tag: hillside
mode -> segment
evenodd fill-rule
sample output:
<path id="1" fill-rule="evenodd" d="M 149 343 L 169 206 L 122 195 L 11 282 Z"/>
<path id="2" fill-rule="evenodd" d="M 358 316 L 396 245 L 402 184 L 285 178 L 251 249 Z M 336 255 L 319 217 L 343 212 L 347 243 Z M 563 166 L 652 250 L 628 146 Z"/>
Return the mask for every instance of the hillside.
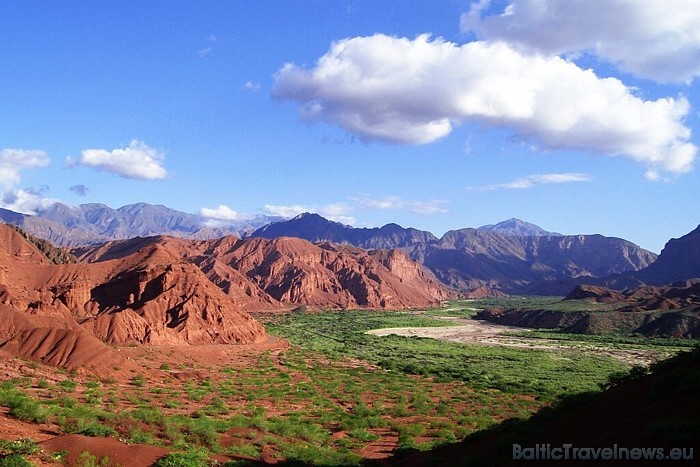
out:
<path id="1" fill-rule="evenodd" d="M 626 240 L 598 235 L 561 235 L 517 219 L 512 219 L 493 225 L 448 231 L 439 240 L 430 232 L 388 224 L 379 228 L 356 228 L 328 220 L 316 214 L 305 213 L 288 220 L 263 216 L 222 227 L 212 227 L 200 216 L 180 212 L 165 207 L 140 203 L 115 209 L 99 204 L 86 204 L 75 208 L 57 203 L 33 216 L 27 216 L 0 209 L 0 217 L 23 228 L 30 233 L 60 245 L 90 245 L 106 241 L 158 235 L 205 240 L 220 238 L 229 234 L 242 235 L 257 227 L 247 237 L 273 239 L 284 237 L 295 237 L 314 243 L 328 242 L 368 249 L 400 249 L 412 259 L 422 263 L 444 284 L 471 296 L 494 296 L 504 294 L 564 295 L 577 285 L 585 283 L 601 283 L 607 276 L 620 275 L 616 281 L 623 286 L 635 285 L 656 278 L 662 283 L 688 278 L 699 262 L 683 252 L 694 237 L 690 235 L 669 243 L 665 256 L 669 257 L 640 277 L 628 275 L 652 265 L 657 256 Z M 232 276 L 227 279 L 243 286 L 243 280 Z M 211 273 L 215 265 L 210 263 L 206 268 Z"/>
<path id="2" fill-rule="evenodd" d="M 411 257 L 427 266 L 440 281 L 452 287 L 482 295 L 496 295 L 504 293 L 564 295 L 576 284 L 622 272 L 639 270 L 652 263 L 657 256 L 625 240 L 597 235 L 562 236 L 516 218 L 494 225 L 449 231 L 438 240 L 430 233 L 389 224 L 381 228 L 359 229 L 329 221 L 318 215 L 306 213 L 289 220 L 270 224 L 252 233 L 253 237 L 274 238 L 284 236 L 291 236 L 312 241 L 330 241 L 349 244 L 364 248 L 399 248 Z"/>
<path id="3" fill-rule="evenodd" d="M 483 466 L 506 466 L 533 463 L 539 465 L 542 461 L 513 460 L 513 443 L 525 448 L 533 448 L 537 445 L 559 448 L 566 444 L 581 448 L 646 448 L 665 448 L 663 456 L 670 455 L 672 448 L 684 448 L 685 460 L 675 462 L 681 464 L 692 464 L 687 458 L 692 447 L 696 457 L 700 432 L 700 402 L 696 396 L 700 388 L 700 351 L 696 350 L 680 354 L 671 360 L 658 363 L 648 375 L 638 372 L 629 377 L 611 380 L 610 388 L 599 394 L 571 398 L 550 409 L 545 409 L 526 420 L 509 420 L 491 429 L 476 433 L 461 442 L 433 450 L 392 459 L 384 465 L 412 467 L 435 465 L 448 466 L 476 465 Z M 574 461 L 551 460 L 552 465 L 611 465 L 628 462 L 592 458 Z M 656 459 L 657 451 L 650 462 L 639 461 L 631 463 L 645 465 L 665 464 Z"/>
<path id="4" fill-rule="evenodd" d="M 482 226 L 476 230 L 494 232 L 507 235 L 522 236 L 562 236 L 562 234 L 554 232 L 550 232 L 534 224 L 514 218 L 495 224 Z"/>
<path id="5" fill-rule="evenodd" d="M 209 241 L 194 241 L 162 237 L 113 242 L 94 248 L 82 248 L 75 251 L 83 261 L 100 262 L 128 255 L 135 249 L 151 244 L 159 245 L 167 251 L 199 267 L 208 279 L 248 310 L 281 308 L 282 303 L 309 305 L 322 308 L 405 308 L 435 305 L 451 295 L 434 277 L 431 273 L 398 251 L 368 251 L 355 247 L 325 243 L 315 244 L 301 239 L 284 237 L 271 240 L 256 238 L 242 240 L 231 236 Z"/>
<path id="6" fill-rule="evenodd" d="M 28 240 L 11 227 L 0 224 L 0 302 L 2 317 L 0 329 L 0 348 L 15 354 L 50 364 L 72 368 L 99 362 L 113 355 L 105 345 L 160 344 L 250 343 L 265 339 L 265 330 L 222 291 L 208 280 L 196 266 L 186 263 L 157 244 L 150 244 L 121 257 L 98 263 L 84 264 L 54 264 Z"/>
<path id="7" fill-rule="evenodd" d="M 631 288 L 641 285 L 650 285 L 659 286 L 689 279 L 700 277 L 700 225 L 697 228 L 682 237 L 668 241 L 656 260 L 646 268 L 613 277 L 603 282 L 603 285 L 617 289 Z"/>

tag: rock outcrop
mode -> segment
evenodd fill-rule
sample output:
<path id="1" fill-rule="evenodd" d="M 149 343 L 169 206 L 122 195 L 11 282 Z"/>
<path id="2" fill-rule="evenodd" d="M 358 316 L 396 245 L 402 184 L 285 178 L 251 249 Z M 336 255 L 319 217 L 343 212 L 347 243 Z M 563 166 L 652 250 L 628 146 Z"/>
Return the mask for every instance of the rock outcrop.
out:
<path id="1" fill-rule="evenodd" d="M 149 241 L 136 240 L 111 259 L 92 263 L 55 264 L 31 241 L 15 229 L 5 225 L 0 226 L 0 347 L 22 356 L 65 367 L 75 367 L 99 360 L 110 352 L 105 344 L 176 344 L 253 343 L 266 339 L 264 328 L 239 307 L 235 301 L 209 280 L 198 267 L 185 261 L 160 244 Z M 110 252 L 102 250 L 104 257 Z"/>

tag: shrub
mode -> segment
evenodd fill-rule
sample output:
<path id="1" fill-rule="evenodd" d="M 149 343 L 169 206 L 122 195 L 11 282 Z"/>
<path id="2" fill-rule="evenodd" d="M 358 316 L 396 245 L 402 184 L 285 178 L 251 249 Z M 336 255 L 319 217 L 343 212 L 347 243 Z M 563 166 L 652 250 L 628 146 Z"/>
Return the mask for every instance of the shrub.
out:
<path id="1" fill-rule="evenodd" d="M 0 458 L 0 467 L 31 467 L 35 465 L 28 461 L 20 454 L 11 454 Z"/>
<path id="2" fill-rule="evenodd" d="M 13 388 L 11 389 L 0 389 L 0 405 L 8 407 L 10 415 L 20 420 L 30 422 L 43 423 L 48 417 L 39 402 L 31 398 L 19 390 Z"/>
<path id="3" fill-rule="evenodd" d="M 65 379 L 67 380 L 64 380 L 59 383 L 59 387 L 65 391 L 66 392 L 73 392 L 76 386 L 77 386 L 77 382 L 74 381 L 69 379 Z"/>
<path id="4" fill-rule="evenodd" d="M 173 452 L 157 460 L 153 467 L 203 467 L 210 466 L 209 457 L 206 451 L 202 450 L 191 450 L 184 452 Z"/>

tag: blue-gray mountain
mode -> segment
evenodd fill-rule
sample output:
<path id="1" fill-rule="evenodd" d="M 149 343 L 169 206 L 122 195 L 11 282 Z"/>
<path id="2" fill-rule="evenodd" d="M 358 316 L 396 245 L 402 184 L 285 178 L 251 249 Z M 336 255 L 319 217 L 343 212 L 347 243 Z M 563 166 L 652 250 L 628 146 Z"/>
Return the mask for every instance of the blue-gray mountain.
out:
<path id="1" fill-rule="evenodd" d="M 525 236 L 563 236 L 559 233 L 547 231 L 537 225 L 514 218 L 492 225 L 485 225 L 478 228 L 477 230 L 494 232 L 508 235 Z"/>
<path id="2" fill-rule="evenodd" d="M 609 278 L 602 282 L 603 285 L 617 289 L 633 288 L 642 285 L 650 285 L 659 286 L 687 280 L 693 278 L 700 278 L 700 224 L 696 229 L 679 238 L 670 239 L 666 244 L 657 260 L 644 269 L 637 271 L 632 271 Z"/>
<path id="3" fill-rule="evenodd" d="M 352 245 L 367 249 L 399 249 L 425 265 L 444 283 L 457 289 L 526 294 L 566 294 L 575 286 L 584 283 L 603 284 L 607 277 L 616 274 L 632 284 L 649 282 L 667 283 L 700 275 L 700 257 L 693 248 L 700 250 L 700 232 L 696 231 L 681 239 L 669 242 L 662 256 L 669 257 L 652 266 L 657 255 L 623 239 L 593 235 L 562 235 L 542 229 L 536 225 L 513 219 L 495 225 L 449 231 L 439 239 L 430 232 L 389 224 L 379 228 L 355 228 L 325 219 L 317 214 L 302 214 L 290 220 L 262 216 L 223 227 L 208 227 L 205 219 L 200 216 L 144 203 L 133 204 L 116 209 L 100 204 L 88 204 L 72 207 L 57 203 L 31 217 L 0 209 L 0 220 L 18 225 L 34 235 L 62 246 L 93 244 L 111 240 L 153 235 L 166 235 L 199 239 L 209 239 L 231 234 L 263 238 L 296 237 L 315 242 L 329 242 Z"/>
<path id="4" fill-rule="evenodd" d="M 309 213 L 303 213 L 289 220 L 272 223 L 264 226 L 251 233 L 250 237 L 266 238 L 271 239 L 279 237 L 293 237 L 302 238 L 312 242 L 329 242 L 341 244 L 348 244 L 367 249 L 389 249 L 409 247 L 415 245 L 430 243 L 439 240 L 432 233 L 411 228 L 404 228 L 396 224 L 388 224 L 379 228 L 354 228 L 350 226 L 328 220 L 317 214 Z"/>
<path id="5" fill-rule="evenodd" d="M 303 238 L 312 242 L 327 241 L 350 244 L 364 248 L 398 248 L 425 265 L 444 283 L 460 290 L 482 289 L 512 293 L 545 294 L 566 294 L 576 285 L 627 271 L 637 271 L 653 263 L 657 255 L 623 239 L 593 235 L 564 236 L 514 218 L 496 225 L 450 231 L 439 239 L 429 232 L 404 228 L 392 223 L 380 228 L 360 229 L 329 221 L 318 215 L 305 213 L 290 220 L 271 224 L 254 231 L 250 236 L 269 238 L 284 236 Z"/>
<path id="6" fill-rule="evenodd" d="M 101 204 L 94 203 L 77 206 L 70 206 L 60 203 L 56 203 L 46 208 L 38 211 L 36 215 L 26 215 L 0 208 L 0 220 L 19 226 L 31 234 L 61 246 L 74 246 L 101 243 L 105 241 L 127 239 L 139 236 L 165 235 L 199 239 L 210 239 L 232 234 L 240 236 L 270 222 L 282 220 L 282 218 L 261 215 L 219 226 L 213 225 L 201 216 L 171 209 L 165 206 L 142 203 L 127 205 L 117 209 Z"/>

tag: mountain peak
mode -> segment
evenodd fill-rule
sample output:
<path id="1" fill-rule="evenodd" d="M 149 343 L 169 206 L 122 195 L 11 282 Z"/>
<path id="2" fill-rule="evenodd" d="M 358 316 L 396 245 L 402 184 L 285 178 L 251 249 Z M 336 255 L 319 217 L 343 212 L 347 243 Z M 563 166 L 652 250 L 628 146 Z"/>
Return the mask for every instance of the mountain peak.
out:
<path id="1" fill-rule="evenodd" d="M 511 218 L 496 224 L 485 225 L 476 229 L 478 230 L 494 232 L 506 235 L 517 236 L 561 236 L 562 234 L 554 232 L 550 232 L 534 224 L 515 218 Z"/>
<path id="2" fill-rule="evenodd" d="M 438 240 L 429 232 L 419 231 L 415 229 L 407 229 L 395 224 L 388 224 L 380 228 L 357 228 L 327 219 L 315 213 L 302 213 L 289 220 L 272 223 L 264 226 L 251 233 L 250 237 L 272 238 L 281 237 L 297 237 L 313 242 L 330 242 L 353 245 L 368 249 L 389 248 L 399 248 L 421 243 L 427 243 Z"/>

